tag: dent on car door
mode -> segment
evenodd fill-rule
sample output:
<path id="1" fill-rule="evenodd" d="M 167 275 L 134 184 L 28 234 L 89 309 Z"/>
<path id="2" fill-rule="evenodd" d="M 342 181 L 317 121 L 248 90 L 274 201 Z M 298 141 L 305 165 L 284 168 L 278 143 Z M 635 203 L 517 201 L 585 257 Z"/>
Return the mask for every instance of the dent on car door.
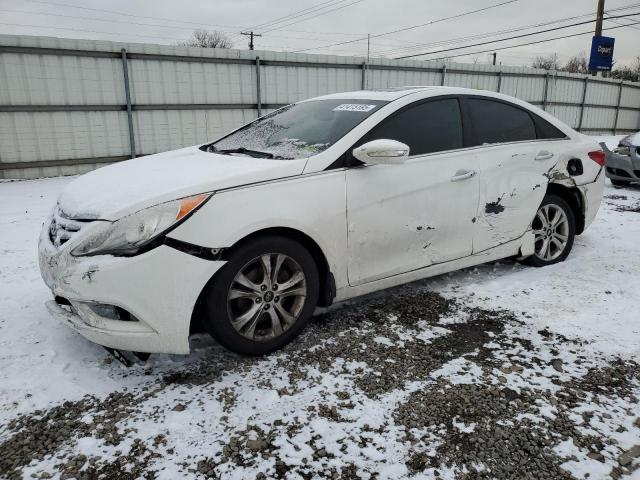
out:
<path id="1" fill-rule="evenodd" d="M 420 103 L 407 107 L 379 124 L 361 142 L 384 138 L 400 141 L 410 146 L 410 158 L 402 165 L 370 165 L 351 168 L 347 171 L 348 266 L 350 285 L 358 285 L 471 254 L 473 229 L 471 221 L 476 212 L 479 186 L 477 175 L 462 175 L 473 170 L 473 151 L 459 150 L 463 145 L 461 114 L 457 98 L 449 98 Z"/>
<path id="2" fill-rule="evenodd" d="M 476 145 L 476 165 L 479 171 L 480 190 L 473 244 L 474 253 L 517 239 L 527 231 L 546 190 L 547 180 L 544 175 L 553 164 L 554 155 L 552 142 L 538 141 L 534 119 L 527 111 L 506 103 L 483 98 L 468 98 L 465 103 L 469 120 L 475 133 Z"/>

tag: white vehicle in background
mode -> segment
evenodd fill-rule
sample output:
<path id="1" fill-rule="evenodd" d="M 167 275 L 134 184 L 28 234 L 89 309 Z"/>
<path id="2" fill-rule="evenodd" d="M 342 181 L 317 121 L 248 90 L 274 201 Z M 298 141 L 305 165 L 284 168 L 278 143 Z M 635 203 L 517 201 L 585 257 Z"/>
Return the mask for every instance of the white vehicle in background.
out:
<path id="1" fill-rule="evenodd" d="M 50 313 L 92 341 L 114 349 L 142 352 L 189 353 L 189 334 L 203 328 L 229 349 L 246 354 L 263 354 L 281 347 L 298 335 L 317 307 L 415 280 L 515 255 L 538 267 L 565 260 L 575 239 L 591 223 L 599 207 L 604 183 L 604 154 L 593 140 L 577 132 L 545 112 L 515 98 L 490 92 L 447 87 L 407 87 L 385 90 L 350 92 L 323 96 L 290 105 L 261 118 L 212 143 L 145 157 L 102 168 L 76 179 L 63 191 L 40 236 L 39 253 L 42 276 L 56 298 L 47 303 Z"/>

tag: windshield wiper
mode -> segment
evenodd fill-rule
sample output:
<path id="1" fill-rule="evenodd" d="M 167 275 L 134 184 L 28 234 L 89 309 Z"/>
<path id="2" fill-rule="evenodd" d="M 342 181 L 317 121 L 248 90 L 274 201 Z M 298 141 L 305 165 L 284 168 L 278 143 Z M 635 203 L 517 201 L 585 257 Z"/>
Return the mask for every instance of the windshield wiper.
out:
<path id="1" fill-rule="evenodd" d="M 231 149 L 218 149 L 213 145 L 211 145 L 208 150 L 211 152 L 226 154 L 239 153 L 261 158 L 268 158 L 272 159 L 276 157 L 273 153 L 262 151 L 249 149 L 242 147 Z"/>

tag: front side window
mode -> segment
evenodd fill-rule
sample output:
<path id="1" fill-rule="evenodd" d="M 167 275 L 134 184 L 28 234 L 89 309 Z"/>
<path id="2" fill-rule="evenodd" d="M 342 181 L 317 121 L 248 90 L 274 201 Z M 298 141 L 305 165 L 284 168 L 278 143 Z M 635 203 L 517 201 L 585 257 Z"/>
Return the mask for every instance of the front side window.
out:
<path id="1" fill-rule="evenodd" d="M 411 156 L 462 148 L 463 144 L 462 122 L 458 100 L 449 98 L 424 102 L 404 109 L 381 122 L 365 137 L 365 141 L 380 139 L 391 139 L 399 141 L 409 146 Z"/>
<path id="2" fill-rule="evenodd" d="M 478 145 L 532 140 L 536 140 L 536 130 L 531 116 L 525 110 L 500 102 L 488 99 L 469 98 L 467 102 L 470 118 L 476 133 L 476 141 Z"/>
<path id="3" fill-rule="evenodd" d="M 388 102 L 377 100 L 362 100 L 329 99 L 325 100 L 315 100 L 289 105 L 255 121 L 214 143 L 206 146 L 207 151 L 232 155 L 247 155 L 259 157 L 281 159 L 291 159 L 306 158 L 324 151 L 360 123 Z"/>

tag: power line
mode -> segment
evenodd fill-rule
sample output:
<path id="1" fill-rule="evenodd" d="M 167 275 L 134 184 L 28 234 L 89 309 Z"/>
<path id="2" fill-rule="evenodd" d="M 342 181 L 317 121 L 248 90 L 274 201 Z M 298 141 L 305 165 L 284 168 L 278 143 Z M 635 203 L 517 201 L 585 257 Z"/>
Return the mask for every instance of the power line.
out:
<path id="1" fill-rule="evenodd" d="M 118 32 L 110 32 L 98 30 L 75 28 L 77 27 L 59 27 L 48 25 L 40 25 L 20 23 L 0 22 L 0 25 L 20 27 L 27 27 L 47 30 L 48 29 L 87 33 L 92 33 L 122 37 L 129 35 L 142 38 L 184 41 L 187 39 L 164 35 L 149 35 L 132 33 Z M 288 49 L 288 46 L 265 44 L 261 44 L 261 47 L 275 49 Z M 269 37 L 289 39 L 287 38 L 299 39 L 299 37 L 277 36 L 269 36 Z M 338 52 L 347 53 L 351 53 L 351 51 L 343 50 L 342 51 L 338 50 Z"/>
<path id="2" fill-rule="evenodd" d="M 173 39 L 172 40 L 184 41 L 186 39 L 176 37 L 148 35 L 131 33 L 117 32 L 109 32 L 86 29 L 67 27 L 56 27 L 48 25 L 37 25 L 17 23 L 0 22 L 0 25 L 11 26 L 15 26 L 35 28 L 60 30 L 67 31 L 73 31 L 87 33 L 95 33 L 107 35 L 113 35 L 121 37 L 127 35 L 145 38 Z M 271 48 L 275 49 L 284 47 L 273 45 L 265 45 L 263 47 Z"/>
<path id="3" fill-rule="evenodd" d="M 422 27 L 465 16 L 495 8 L 508 4 L 514 3 L 520 0 L 509 0 L 485 7 L 442 18 L 425 23 L 402 28 L 379 34 L 371 35 L 371 38 L 375 38 Z M 358 39 L 340 42 L 313 48 L 302 49 L 291 52 L 292 53 L 298 53 L 306 51 L 320 49 L 352 43 L 359 41 L 366 40 L 368 37 L 363 37 Z"/>
<path id="4" fill-rule="evenodd" d="M 23 10 L 0 9 L 0 12 L 18 13 L 22 13 L 31 15 L 50 16 L 75 19 L 122 24 L 141 26 L 157 27 L 164 28 L 193 31 L 193 27 L 166 25 L 147 23 L 134 22 L 125 20 L 97 18 L 86 16 L 69 15 L 44 12 L 35 12 Z M 296 36 L 277 35 L 268 34 L 267 36 L 271 38 L 276 38 L 300 40 L 304 40 L 327 41 L 323 38 L 305 37 Z M 228 33 L 235 32 L 230 30 Z M 221 28 L 220 31 L 225 32 Z"/>
<path id="5" fill-rule="evenodd" d="M 202 27 L 218 27 L 230 29 L 233 31 L 244 29 L 242 26 L 216 24 L 210 23 L 205 23 L 177 20 L 173 18 L 159 17 L 139 15 L 111 10 L 94 8 L 77 5 L 55 2 L 44 0 L 24 0 L 29 2 L 55 6 L 73 8 L 104 13 L 129 17 L 142 18 L 187 24 Z M 286 31 L 297 33 L 308 33 L 328 35 L 358 36 L 362 34 L 351 32 L 324 32 L 301 30 L 288 30 Z M 24 12 L 27 13 L 44 13 L 42 12 Z"/>
<path id="6" fill-rule="evenodd" d="M 451 39 L 428 43 L 414 43 L 410 46 L 378 51 L 374 52 L 381 55 L 399 53 L 425 48 L 434 47 L 481 39 L 504 34 L 511 33 L 554 24 L 586 17 L 591 17 L 596 12 L 591 12 L 572 16 L 541 23 L 526 25 L 521 27 L 517 27 L 467 36 L 453 38 Z M 612 9 L 607 12 L 622 11 L 640 6 L 640 2 L 628 6 Z"/>
<path id="7" fill-rule="evenodd" d="M 479 43 L 464 46 L 452 47 L 431 52 L 427 52 L 397 57 L 394 59 L 403 59 L 444 52 L 462 49 L 477 46 L 485 45 L 493 43 L 525 37 L 572 27 L 582 25 L 593 23 L 592 19 L 587 21 L 579 22 L 571 24 L 528 33 Z M 623 18 L 631 16 L 640 15 L 640 12 L 636 13 L 614 16 L 608 18 Z"/>
<path id="8" fill-rule="evenodd" d="M 165 25 L 134 22 L 123 20 L 97 18 L 85 16 L 68 15 L 64 14 L 43 12 L 37 12 L 22 10 L 4 9 L 0 9 L 1 12 L 18 13 L 22 13 L 30 15 L 36 15 L 51 16 L 76 19 L 88 20 L 101 22 L 118 23 L 135 25 L 140 26 L 145 26 L 176 29 L 187 30 L 193 31 L 193 27 L 180 26 L 176 25 Z M 227 30 L 230 32 L 234 32 L 236 30 Z"/>
<path id="9" fill-rule="evenodd" d="M 264 30 L 263 33 L 278 29 L 313 18 L 317 16 L 323 15 L 332 11 L 327 9 L 349 0 L 327 0 L 315 6 L 306 8 L 258 25 L 244 29 L 252 31 L 271 27 L 275 27 L 268 30 Z M 308 17 L 277 27 L 277 25 L 299 17 Z M 345 8 L 343 7 L 339 7 L 336 9 Z M 316 13 L 316 16 L 311 14 Z"/>
<path id="10" fill-rule="evenodd" d="M 331 13 L 364 1 L 365 0 L 356 0 L 352 2 L 344 5 L 342 5 L 337 7 L 329 10 L 323 11 L 314 15 L 283 25 L 279 27 L 276 27 L 265 30 L 262 32 L 264 33 L 276 30 L 295 24 L 307 21 L 317 17 Z"/>
<path id="11" fill-rule="evenodd" d="M 129 13 L 125 13 L 112 10 L 87 7 L 83 6 L 63 3 L 49 1 L 47 0 L 23 0 L 35 3 L 65 7 L 112 14 L 130 17 L 142 18 L 188 24 L 203 27 L 218 27 L 239 29 L 243 27 L 237 26 L 222 25 L 218 24 L 194 22 L 172 19 L 164 17 L 159 17 L 139 15 Z"/>
<path id="12" fill-rule="evenodd" d="M 78 31 L 83 32 L 122 36 L 123 35 L 130 35 L 138 37 L 149 38 L 165 39 L 185 40 L 183 38 L 155 35 L 132 34 L 116 32 L 108 32 L 93 30 L 75 28 L 55 27 L 48 25 L 33 25 L 13 23 L 1 23 L 4 25 L 29 27 L 46 29 L 47 28 L 58 30 Z M 54 14 L 42 12 L 29 12 L 16 10 L 15 13 L 24 13 L 76 18 L 95 21 L 118 23 L 128 23 L 133 25 L 148 26 L 155 26 L 163 28 L 169 28 L 186 29 L 189 27 L 184 27 L 168 25 L 163 25 L 142 23 L 111 19 L 105 19 L 58 14 Z M 159 17 L 154 17 L 130 14 L 101 9 L 97 9 L 68 4 L 38 0 L 27 0 L 37 3 L 52 5 L 66 6 L 72 8 L 80 8 L 86 10 L 90 10 L 104 12 L 128 17 L 147 18 L 151 18 L 166 21 L 176 21 Z M 636 29 L 635 24 L 623 24 L 611 19 L 619 18 L 624 16 L 607 17 L 607 19 L 615 23 L 621 27 L 625 26 Z M 417 28 L 420 26 L 413 26 L 391 32 L 387 32 L 382 34 L 372 35 L 372 37 L 382 37 L 400 31 L 413 28 Z M 320 39 L 280 36 L 268 34 L 269 37 L 280 38 L 288 38 L 302 40 L 322 40 Z M 607 10 L 607 13 L 634 8 L 639 4 L 633 4 L 633 5 Z M 443 19 L 439 19 L 429 23 L 433 23 L 443 21 L 447 19 L 467 15 L 474 12 L 467 12 Z M 368 37 L 363 37 L 352 41 L 344 42 L 339 43 L 346 44 L 366 41 Z M 479 10 L 489 9 L 509 2 L 505 2 L 501 4 L 485 7 Z M 447 42 L 452 43 L 453 39 L 448 41 L 434 43 L 433 45 L 445 43 Z M 466 48 L 483 44 L 487 42 L 474 45 L 468 45 L 460 48 Z M 442 52 L 429 52 L 417 55 L 427 55 Z M 390 52 L 392 51 L 403 50 L 403 48 L 388 50 Z M 191 23 L 195 24 L 195 22 L 187 22 L 177 21 L 181 23 Z M 389 38 L 388 41 L 402 41 Z M 331 0 L 332 5 L 336 5 L 335 0 Z M 326 33 L 329 34 L 341 34 L 337 32 Z M 499 39 L 494 42 L 502 41 L 508 39 Z M 515 31 L 526 29 L 523 27 L 519 29 L 515 29 Z M 413 49 L 417 47 L 406 47 L 406 49 Z M 533 32 L 530 34 L 541 33 L 545 33 L 543 32 Z M 273 47 L 277 48 L 287 48 L 282 46 Z M 631 14 L 625 16 L 633 16 L 639 14 Z M 262 47 L 272 47 L 271 45 L 265 45 Z M 575 16 L 571 18 L 580 18 L 580 16 Z M 493 48 L 489 51 L 497 50 L 501 50 Z M 468 54 L 456 55 L 457 56 L 464 56 Z M 225 28 L 233 28 L 231 25 Z M 318 33 L 325 34 L 325 32 L 315 32 Z M 202 25 L 213 25 L 211 24 L 199 24 Z M 342 8 L 349 6 L 345 4 Z M 481 34 L 490 36 L 492 34 Z M 316 48 L 310 48 L 306 50 L 311 50 Z M 421 44 L 414 44 L 418 47 Z M 422 44 L 424 46 L 430 45 L 428 44 Z M 7 12 L 12 10 L 3 10 Z M 556 23 L 557 22 L 546 22 L 549 23 Z M 519 38 L 519 36 L 515 36 L 514 38 Z M 468 37 L 459 37 L 463 39 Z M 286 27 L 284 26 L 278 28 Z M 342 34 L 347 35 L 347 33 Z"/>
<path id="13" fill-rule="evenodd" d="M 493 48 L 485 50 L 473 52 L 470 52 L 431 59 L 428 59 L 429 61 L 442 60 L 464 56 L 468 56 L 475 55 L 497 51 L 542 43 L 563 39 L 584 35 L 593 35 L 593 30 L 582 32 L 541 40 L 524 43 L 515 45 Z M 611 30 L 619 28 L 623 28 L 623 26 L 609 27 L 607 30 Z M 639 21 L 625 26 L 640 24 L 640 21 Z"/>
<path id="14" fill-rule="evenodd" d="M 548 22 L 544 22 L 536 24 L 490 32 L 463 37 L 458 37 L 451 39 L 428 43 L 413 44 L 412 46 L 405 47 L 380 51 L 376 53 L 383 54 L 394 54 L 432 47 L 435 47 L 488 38 L 499 35 L 511 33 L 554 24 L 559 23 L 576 18 L 580 18 L 590 15 L 584 15 L 572 17 L 568 17 Z"/>
<path id="15" fill-rule="evenodd" d="M 75 19 L 130 25 L 156 27 L 163 28 L 193 31 L 193 27 L 154 24 L 150 23 L 143 23 L 117 19 L 111 19 L 97 18 L 86 16 L 69 15 L 43 12 L 34 12 L 23 10 L 1 9 L 0 12 L 21 13 L 32 15 L 48 16 Z M 326 41 L 325 38 L 304 37 L 300 36 L 266 34 L 270 38 L 287 39 L 309 41 Z M 166 38 L 162 36 L 150 36 L 150 38 Z M 221 31 L 227 33 L 236 32 L 219 29 Z M 283 30 L 283 32 L 287 32 L 289 30 Z M 168 38 L 176 38 L 174 37 L 165 37 Z"/>
<path id="16" fill-rule="evenodd" d="M 626 24 L 613 20 L 611 21 L 616 24 L 624 27 L 628 27 L 636 30 L 640 30 L 640 28 L 632 26 L 634 25 L 632 24 Z"/>
<path id="17" fill-rule="evenodd" d="M 270 26 L 290 20 L 290 19 L 305 15 L 314 11 L 320 10 L 332 6 L 327 4 L 341 3 L 347 0 L 329 0 L 320 3 L 320 4 L 290 13 L 274 19 L 270 21 L 255 25 L 249 28 L 256 30 L 262 28 L 266 28 Z"/>
<path id="18" fill-rule="evenodd" d="M 184 41 L 186 39 L 177 37 L 163 36 L 159 36 L 139 34 L 122 32 L 107 32 L 94 30 L 74 28 L 61 27 L 57 27 L 49 25 L 36 25 L 30 24 L 14 23 L 0 22 L 0 25 L 13 26 L 36 28 L 49 29 L 72 31 L 75 31 L 87 33 L 95 33 L 108 35 L 127 36 L 127 35 L 145 38 L 150 38 L 171 39 L 180 41 Z"/>

